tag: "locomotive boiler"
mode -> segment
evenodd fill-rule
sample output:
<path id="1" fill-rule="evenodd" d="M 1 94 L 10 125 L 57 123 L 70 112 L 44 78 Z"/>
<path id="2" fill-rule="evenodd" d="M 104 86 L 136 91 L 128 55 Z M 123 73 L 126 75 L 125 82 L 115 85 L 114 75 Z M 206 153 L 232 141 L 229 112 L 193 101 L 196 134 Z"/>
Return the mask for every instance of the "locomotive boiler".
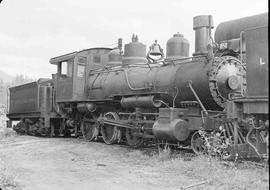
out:
<path id="1" fill-rule="evenodd" d="M 265 43 L 260 36 L 253 34 L 248 35 L 251 28 L 267 39 L 264 25 L 268 25 L 267 13 L 224 23 L 221 23 L 217 28 L 214 41 L 211 35 L 214 26 L 212 15 L 206 15 L 193 17 L 193 28 L 195 32 L 195 52 L 189 57 L 189 42 L 179 32 L 167 41 L 166 56 L 157 41 L 151 45 L 148 52 L 145 44 L 139 42 L 138 36 L 133 35 L 131 41 L 122 48 L 122 39 L 118 39 L 118 47 L 112 49 L 103 47 L 87 49 L 52 58 L 49 62 L 57 67 L 57 73 L 44 83 L 38 82 L 34 85 L 36 89 L 38 102 L 43 102 L 35 105 L 34 111 L 19 109 L 12 95 L 21 92 L 11 89 L 11 111 L 8 115 L 11 121 L 21 119 L 15 129 L 20 132 L 43 135 L 82 135 L 86 140 L 91 141 L 102 139 L 106 144 L 125 143 L 136 148 L 145 143 L 169 144 L 181 147 L 190 147 L 197 153 L 205 149 L 204 140 L 200 131 L 209 134 L 222 128 L 222 136 L 232 140 L 234 144 L 228 152 L 235 156 L 239 149 L 247 156 L 265 152 L 265 142 L 258 141 L 256 145 L 249 140 L 255 131 L 260 134 L 267 135 L 268 119 L 265 99 L 253 101 L 247 98 L 247 94 L 252 94 L 249 84 L 253 84 L 260 79 L 267 91 L 268 75 L 264 71 L 266 64 L 268 67 L 268 53 L 264 53 L 266 48 L 260 49 L 260 52 L 251 51 L 251 40 L 255 40 L 259 47 L 265 47 Z M 256 117 L 259 123 L 249 131 L 251 115 Z M 264 67 L 259 69 L 252 54 L 256 54 Z M 252 73 L 255 69 L 262 74 L 255 80 Z M 251 108 L 256 101 L 261 103 L 258 111 Z M 268 97 L 268 91 L 263 94 Z M 243 24 L 237 26 L 238 22 Z M 256 22 L 259 18 L 260 22 Z"/>

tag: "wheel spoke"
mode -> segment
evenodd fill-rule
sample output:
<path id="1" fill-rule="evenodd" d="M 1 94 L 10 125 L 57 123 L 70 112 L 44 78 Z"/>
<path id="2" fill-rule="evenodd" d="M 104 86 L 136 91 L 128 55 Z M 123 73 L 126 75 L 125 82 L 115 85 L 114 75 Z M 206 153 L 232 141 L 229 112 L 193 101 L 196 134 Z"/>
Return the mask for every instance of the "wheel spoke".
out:
<path id="1" fill-rule="evenodd" d="M 133 129 L 129 128 L 131 129 L 126 129 L 126 135 L 125 133 L 127 142 L 128 145 L 136 148 L 140 147 L 143 143 L 143 139 L 144 138 L 140 137 L 133 135 L 136 133 L 140 133 L 140 130 L 138 129 L 133 128 L 135 129 Z M 129 120 L 134 121 L 135 119 L 135 115 L 130 115 Z"/>
<path id="2" fill-rule="evenodd" d="M 93 114 L 89 115 L 86 115 L 83 119 L 81 123 L 81 129 L 83 136 L 85 140 L 92 141 L 98 136 L 99 130 L 98 131 L 97 117 Z"/>
<path id="3" fill-rule="evenodd" d="M 133 134 L 140 131 L 136 130 L 138 129 L 126 129 L 126 134 L 127 144 L 130 146 L 135 147 L 139 147 L 141 146 L 143 142 L 143 138 L 142 137 L 138 137 Z"/>
<path id="4" fill-rule="evenodd" d="M 103 124 L 105 125 L 101 126 L 101 131 L 102 137 L 105 143 L 108 144 L 113 144 L 117 142 L 120 142 L 121 138 L 121 129 L 118 127 L 116 127 L 111 125 Z M 119 120 L 119 116 L 114 112 L 109 112 L 104 115 L 104 116 L 106 119 L 113 120 Z"/>
<path id="5" fill-rule="evenodd" d="M 191 147 L 193 151 L 197 154 L 201 154 L 205 151 L 205 147 L 203 138 L 201 136 L 198 132 L 199 131 L 195 132 L 192 136 L 191 141 Z"/>

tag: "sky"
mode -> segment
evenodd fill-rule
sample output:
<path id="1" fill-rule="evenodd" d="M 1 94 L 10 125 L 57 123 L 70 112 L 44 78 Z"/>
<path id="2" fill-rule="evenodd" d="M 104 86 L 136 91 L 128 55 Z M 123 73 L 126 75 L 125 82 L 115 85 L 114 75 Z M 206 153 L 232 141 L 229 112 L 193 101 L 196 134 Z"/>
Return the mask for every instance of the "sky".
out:
<path id="1" fill-rule="evenodd" d="M 52 73 L 56 72 L 56 66 L 49 64 L 49 59 L 56 56 L 84 49 L 103 46 L 108 47 L 115 47 L 111 44 L 117 43 L 117 39 L 121 37 L 124 44 L 129 43 L 133 33 L 137 34 L 140 42 L 144 43 L 149 47 L 157 39 L 164 50 L 168 39 L 178 32 L 182 34 L 190 43 L 190 56 L 194 51 L 194 42 L 195 34 L 192 28 L 193 24 L 193 17 L 200 15 L 212 15 L 215 27 L 221 22 L 262 13 L 268 12 L 268 0 L 262 0 L 197 0 L 94 0 L 3 0 L 0 5 L 0 70 L 12 75 L 21 74 L 36 78 L 50 78 Z"/>

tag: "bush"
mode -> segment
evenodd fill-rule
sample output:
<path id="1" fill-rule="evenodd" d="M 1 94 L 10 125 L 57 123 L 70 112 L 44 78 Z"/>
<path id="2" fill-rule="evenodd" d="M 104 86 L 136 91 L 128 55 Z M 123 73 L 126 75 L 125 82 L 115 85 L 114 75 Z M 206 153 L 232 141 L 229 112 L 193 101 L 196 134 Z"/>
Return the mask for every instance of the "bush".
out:
<path id="1" fill-rule="evenodd" d="M 13 137 L 17 136 L 17 134 L 13 129 L 7 128 L 2 128 L 4 129 L 0 130 L 0 140 L 2 138 Z"/>
<path id="2" fill-rule="evenodd" d="M 7 119 L 6 114 L 6 106 L 1 104 L 0 105 L 0 130 L 6 127 L 6 123 Z"/>
<path id="3" fill-rule="evenodd" d="M 157 158 L 159 161 L 163 161 L 170 160 L 172 155 L 172 153 L 170 148 L 167 144 L 162 148 L 159 147 L 158 152 Z"/>
<path id="4" fill-rule="evenodd" d="M 18 184 L 15 180 L 14 174 L 9 171 L 11 170 L 8 170 L 3 161 L 0 158 L 0 189 L 5 190 L 21 190 L 21 189 Z"/>

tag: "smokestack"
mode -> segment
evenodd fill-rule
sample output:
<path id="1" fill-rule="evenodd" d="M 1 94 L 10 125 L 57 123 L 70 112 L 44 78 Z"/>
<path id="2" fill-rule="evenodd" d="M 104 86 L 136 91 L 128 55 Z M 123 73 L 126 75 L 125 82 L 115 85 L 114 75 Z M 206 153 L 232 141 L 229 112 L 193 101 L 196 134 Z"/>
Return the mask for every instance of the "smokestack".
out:
<path id="1" fill-rule="evenodd" d="M 195 31 L 195 53 L 193 53 L 193 56 L 207 54 L 207 45 L 210 44 L 211 44 L 211 38 L 210 40 L 211 32 L 211 31 L 214 27 L 213 23 L 213 19 L 211 15 L 201 15 L 193 18 L 193 28 Z"/>

